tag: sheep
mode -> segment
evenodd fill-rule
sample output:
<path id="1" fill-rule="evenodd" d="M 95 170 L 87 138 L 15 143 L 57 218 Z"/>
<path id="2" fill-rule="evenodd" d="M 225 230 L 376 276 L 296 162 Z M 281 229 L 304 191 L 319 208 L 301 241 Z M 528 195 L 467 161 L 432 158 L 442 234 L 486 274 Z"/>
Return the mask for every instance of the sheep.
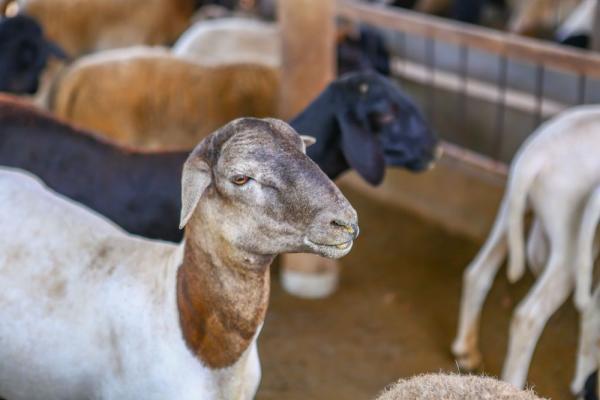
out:
<path id="1" fill-rule="evenodd" d="M 568 297 L 574 285 L 574 273 L 569 263 L 574 259 L 577 230 L 584 201 L 592 188 L 600 182 L 600 160 L 594 154 L 594 146 L 600 146 L 600 106 L 580 106 L 566 111 L 540 126 L 519 150 L 512 163 L 507 188 L 492 230 L 485 244 L 464 273 L 458 332 L 451 349 L 462 367 L 471 369 L 476 367 L 481 357 L 477 349 L 478 321 L 484 299 L 505 256 L 509 253 L 508 277 L 511 282 L 518 280 L 524 272 L 523 217 L 528 204 L 532 206 L 537 221 L 537 237 L 542 231 L 549 248 L 548 259 L 533 288 L 517 308 L 511 322 L 509 348 L 502 375 L 503 379 L 521 388 L 524 384 L 534 348 L 547 320 Z"/>
<path id="2" fill-rule="evenodd" d="M 541 400 L 532 390 L 520 390 L 511 385 L 493 378 L 481 376 L 470 376 L 437 373 L 439 374 L 427 374 L 415 376 L 408 379 L 402 379 L 382 393 L 377 400 L 466 400 L 498 399 L 523 400 Z"/>
<path id="3" fill-rule="evenodd" d="M 576 237 L 575 249 L 575 304 L 581 315 L 580 335 L 575 374 L 571 384 L 571 390 L 574 395 L 581 392 L 586 377 L 598 365 L 595 355 L 595 348 L 597 340 L 600 335 L 600 321 L 596 316 L 600 301 L 600 291 L 594 295 L 594 302 L 590 294 L 592 282 L 592 270 L 594 261 L 598 255 L 600 248 L 595 232 L 600 219 L 600 187 L 597 187 L 586 197 Z M 528 245 L 530 264 L 537 268 L 536 275 L 540 272 L 547 255 L 546 242 L 541 231 L 539 220 L 535 219 Z M 535 250 L 537 255 L 532 255 Z"/>
<path id="4" fill-rule="evenodd" d="M 245 64 L 216 67 L 204 67 L 171 55 L 167 49 L 161 48 L 134 47 L 126 49 L 111 50 L 84 57 L 72 64 L 55 83 L 51 93 L 48 108 L 60 117 L 82 126 L 102 133 L 122 143 L 151 148 L 167 146 L 174 148 L 188 148 L 218 127 L 235 118 L 243 116 L 263 117 L 276 115 L 279 80 L 279 72 L 266 66 Z"/>
<path id="5" fill-rule="evenodd" d="M 590 43 L 589 42 L 594 20 L 595 12 L 597 5 L 597 0 L 583 0 L 579 6 L 573 11 L 558 29 L 555 35 L 556 40 L 561 43 L 582 48 L 588 48 Z"/>
<path id="6" fill-rule="evenodd" d="M 41 24 L 51 40 L 55 41 L 73 57 L 100 50 L 143 44 L 154 45 L 165 45 L 173 43 L 189 25 L 199 2 L 195 0 L 89 0 L 85 1 L 71 0 L 2 0 L 3 8 L 7 7 L 8 3 L 17 2 L 20 12 L 36 18 Z"/>
<path id="7" fill-rule="evenodd" d="M 390 55 L 386 41 L 378 29 L 365 25 L 360 25 L 358 28 L 344 34 L 338 39 L 337 52 L 337 69 L 338 74 L 344 74 L 352 71 L 367 70 L 374 70 L 386 76 L 391 76 L 391 66 Z"/>
<path id="8" fill-rule="evenodd" d="M 311 252 L 329 257 L 342 257 L 349 252 L 358 232 L 356 212 L 334 185 L 305 154 L 305 145 L 296 131 L 280 120 L 246 118 L 233 121 L 200 143 L 192 152 L 183 167 L 180 228 L 185 228 L 185 239 L 178 245 L 131 236 L 103 217 L 47 189 L 36 177 L 9 168 L 0 171 L 0 247 L 0 303 L 0 342 L 0 396 L 11 400 L 60 399 L 252 399 L 260 381 L 260 365 L 255 342 L 264 321 L 269 295 L 269 265 L 277 254 L 289 251 Z"/>
<path id="9" fill-rule="evenodd" d="M 150 238 L 177 242 L 182 239 L 182 232 L 176 227 L 179 220 L 181 171 L 189 151 L 150 152 L 120 147 L 105 140 L 102 136 L 73 127 L 26 103 L 5 96 L 0 98 L 0 165 L 24 169 L 40 177 L 51 189 L 84 205 L 107 217 L 128 232 Z"/>
<path id="10" fill-rule="evenodd" d="M 280 29 L 277 24 L 258 21 L 246 18 L 225 18 L 209 21 L 204 21 L 195 24 L 186 31 L 174 45 L 172 50 L 174 54 L 208 66 L 223 65 L 235 63 L 255 63 L 269 66 L 273 68 L 281 68 L 282 64 Z M 386 76 L 390 76 L 390 56 L 384 38 L 378 30 L 364 25 L 357 28 L 352 24 L 351 30 L 346 27 L 348 21 L 341 21 L 337 39 L 337 68 L 340 75 L 353 71 L 374 70 Z"/>
<path id="11" fill-rule="evenodd" d="M 129 232 L 147 237 L 173 241 L 181 240 L 181 233 L 176 227 L 179 216 L 179 180 L 181 168 L 187 156 L 187 151 L 170 151 L 152 152 L 118 147 L 99 136 L 66 124 L 49 115 L 6 96 L 0 97 L 0 165 L 23 168 L 39 176 L 51 188 L 103 214 Z M 334 179 L 352 167 L 372 183 L 377 185 L 383 178 L 386 165 L 392 167 L 405 167 L 416 171 L 428 168 L 438 154 L 436 137 L 412 102 L 390 81 L 374 73 L 357 73 L 334 81 L 311 105 L 290 123 L 297 131 L 309 133 L 317 138 L 317 144 L 308 148 L 308 154 L 330 178 Z M 366 150 L 361 153 L 352 150 L 356 147 Z"/>
<path id="12" fill-rule="evenodd" d="M 67 57 L 63 50 L 53 43 L 45 38 L 42 29 L 35 20 L 26 16 L 20 15 L 15 17 L 5 18 L 0 18 L 0 91 L 18 94 L 33 94 L 37 92 L 40 85 L 40 78 L 49 61 L 53 57 L 63 60 Z"/>
<path id="13" fill-rule="evenodd" d="M 510 16 L 507 29 L 512 32 L 525 35 L 538 36 L 545 30 L 552 30 L 576 8 L 582 0 L 563 0 L 558 8 L 555 0 L 531 0 L 525 1 L 509 0 L 507 5 L 510 10 Z M 473 23 L 479 22 L 484 5 L 491 0 L 418 0 L 414 6 L 417 11 L 433 14 L 443 14 L 449 12 L 453 18 L 463 21 Z M 502 5 L 506 2 L 496 1 Z"/>
<path id="14" fill-rule="evenodd" d="M 274 68 L 282 68 L 280 29 L 277 24 L 262 22 L 258 20 L 243 18 L 223 18 L 208 21 L 204 21 L 195 24 L 185 31 L 173 46 L 172 51 L 174 55 L 184 57 L 207 66 L 217 66 L 231 64 L 247 63 L 265 65 Z"/>
<path id="15" fill-rule="evenodd" d="M 538 36 L 545 31 L 554 30 L 579 4 L 583 0 L 562 0 L 558 8 L 555 0 L 531 0 L 526 2 L 520 1 L 513 1 L 512 4 L 513 11 L 508 26 L 509 31 L 523 35 Z"/>

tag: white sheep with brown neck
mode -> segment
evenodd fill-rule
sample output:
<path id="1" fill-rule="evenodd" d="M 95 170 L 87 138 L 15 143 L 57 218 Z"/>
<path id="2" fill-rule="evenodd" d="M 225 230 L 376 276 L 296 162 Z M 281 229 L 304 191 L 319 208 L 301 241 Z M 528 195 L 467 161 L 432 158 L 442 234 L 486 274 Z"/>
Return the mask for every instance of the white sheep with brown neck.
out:
<path id="1" fill-rule="evenodd" d="M 304 140 L 290 127 L 281 121 L 244 118 L 230 123 L 205 139 L 191 154 L 183 168 L 181 226 L 186 228 L 184 240 L 178 245 L 131 236 L 99 215 L 45 188 L 37 179 L 16 170 L 0 170 L 0 314 L 0 397 L 12 400 L 93 399 L 251 399 L 255 394 L 261 374 L 255 341 L 265 318 L 269 295 L 269 264 L 281 252 L 309 252 L 337 258 L 348 253 L 358 233 L 356 212 L 327 176 L 306 156 Z"/>

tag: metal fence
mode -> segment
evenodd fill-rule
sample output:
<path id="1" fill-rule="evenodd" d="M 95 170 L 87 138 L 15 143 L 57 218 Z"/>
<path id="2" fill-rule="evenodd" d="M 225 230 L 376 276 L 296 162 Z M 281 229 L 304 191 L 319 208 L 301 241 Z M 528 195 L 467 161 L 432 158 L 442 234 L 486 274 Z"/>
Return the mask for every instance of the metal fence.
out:
<path id="1" fill-rule="evenodd" d="M 566 47 L 542 41 L 400 9 L 368 4 L 353 0 L 337 0 L 337 16 L 379 28 L 385 31 L 393 56 L 393 73 L 403 84 L 405 88 L 421 104 L 430 120 L 444 139 L 499 161 L 508 162 L 522 142 L 541 122 L 564 109 L 574 105 L 600 102 L 600 54 Z"/>

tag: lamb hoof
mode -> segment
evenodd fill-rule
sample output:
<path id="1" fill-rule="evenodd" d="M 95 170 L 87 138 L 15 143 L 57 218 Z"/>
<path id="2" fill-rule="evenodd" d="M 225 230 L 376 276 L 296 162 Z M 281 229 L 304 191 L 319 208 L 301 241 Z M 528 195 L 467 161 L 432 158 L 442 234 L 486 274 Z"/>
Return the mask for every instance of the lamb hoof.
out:
<path id="1" fill-rule="evenodd" d="M 339 274 L 337 270 L 330 270 L 315 272 L 305 272 L 293 270 L 286 268 L 282 268 L 280 272 L 280 277 L 281 283 L 285 291 L 292 295 L 302 298 L 311 299 L 318 299 L 325 298 L 331 295 L 336 291 L 339 280 Z"/>

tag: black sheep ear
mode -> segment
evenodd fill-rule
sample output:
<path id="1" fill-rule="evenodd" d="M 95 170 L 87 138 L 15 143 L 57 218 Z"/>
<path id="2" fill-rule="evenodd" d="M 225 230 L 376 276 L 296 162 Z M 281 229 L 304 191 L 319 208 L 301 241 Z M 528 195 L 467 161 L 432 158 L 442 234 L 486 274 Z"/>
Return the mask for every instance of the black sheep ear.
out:
<path id="1" fill-rule="evenodd" d="M 382 182 L 385 172 L 385 161 L 383 151 L 379 142 L 375 134 L 361 125 L 351 113 L 346 112 L 336 114 L 336 118 L 341 132 L 341 137 L 342 151 L 347 162 L 353 168 L 368 182 L 373 185 L 377 185 Z"/>

